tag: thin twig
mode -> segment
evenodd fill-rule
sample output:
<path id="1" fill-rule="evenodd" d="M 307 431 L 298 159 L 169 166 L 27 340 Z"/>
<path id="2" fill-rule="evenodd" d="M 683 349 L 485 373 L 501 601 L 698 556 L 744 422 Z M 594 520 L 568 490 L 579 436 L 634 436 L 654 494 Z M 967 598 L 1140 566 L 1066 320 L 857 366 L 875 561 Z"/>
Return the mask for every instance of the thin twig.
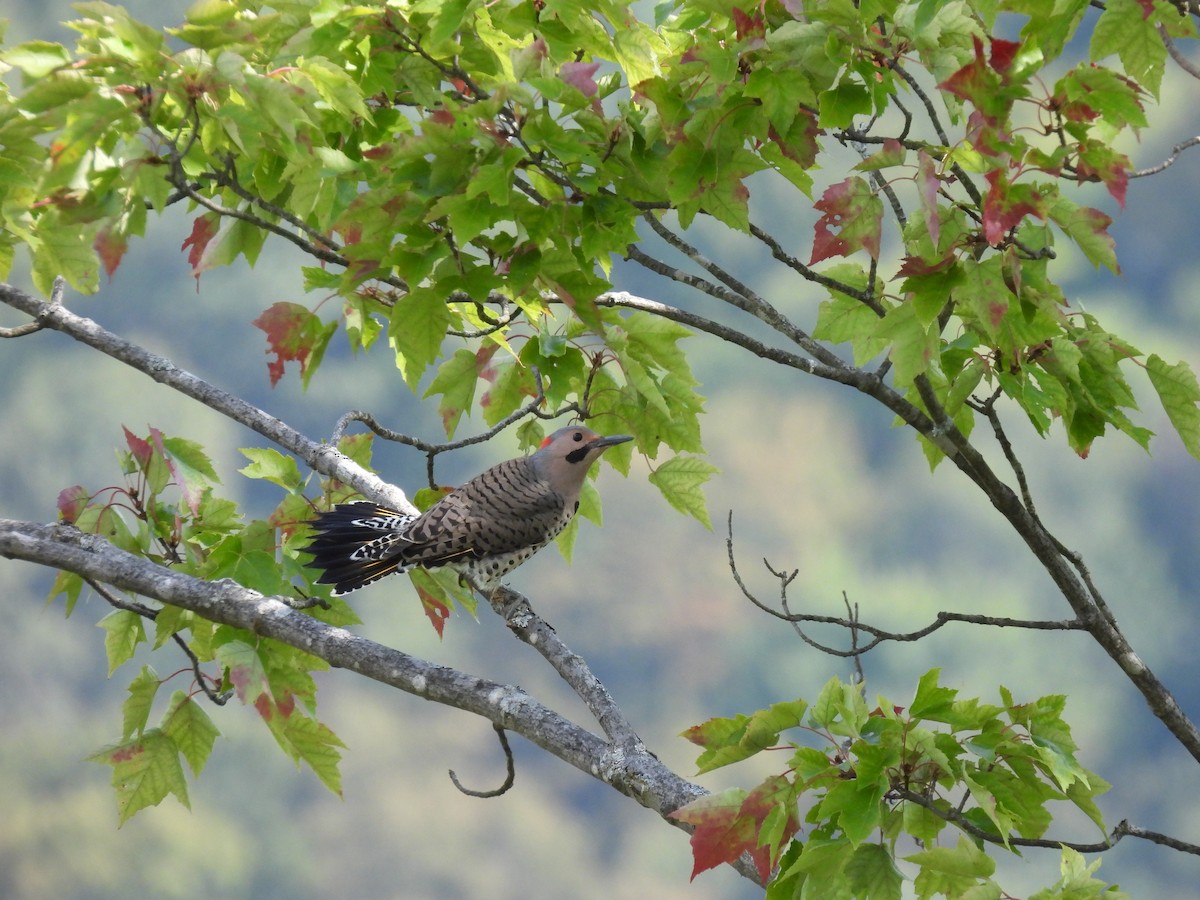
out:
<path id="1" fill-rule="evenodd" d="M 530 402 L 507 416 L 487 431 L 451 442 L 437 444 L 392 430 L 380 424 L 372 414 L 361 410 L 351 410 L 341 416 L 336 423 L 329 442 L 335 446 L 342 440 L 346 429 L 351 422 L 360 422 L 381 438 L 418 449 L 427 454 L 427 471 L 430 487 L 436 487 L 433 471 L 434 459 L 442 453 L 489 441 L 512 424 L 529 415 L 546 420 L 550 420 L 572 413 L 582 419 L 588 418 L 586 406 L 573 402 L 552 411 L 539 410 L 545 399 L 542 377 L 537 367 L 531 367 L 536 386 L 536 395 Z"/>
<path id="2" fill-rule="evenodd" d="M 231 689 L 224 692 L 218 692 L 210 686 L 209 677 L 201 670 L 199 659 L 180 635 L 175 632 L 170 636 L 188 658 L 191 664 L 195 682 L 211 702 L 219 706 L 225 705 L 235 692 Z M 152 621 L 157 619 L 159 611 L 133 601 L 125 600 L 108 590 L 94 579 L 85 576 L 84 581 L 103 599 L 116 609 L 128 611 Z"/>
<path id="3" fill-rule="evenodd" d="M 493 727 L 498 737 L 506 762 L 506 778 L 500 787 L 492 790 L 475 790 L 465 787 L 459 780 L 453 769 L 448 770 L 448 774 L 455 787 L 464 794 L 478 798 L 490 798 L 500 796 L 507 792 L 513 785 L 515 781 L 515 762 L 513 753 L 504 727 L 497 723 L 493 723 Z"/>
<path id="4" fill-rule="evenodd" d="M 1103 841 L 1087 843 L 1038 838 L 1025 838 L 1013 835 L 1002 836 L 976 825 L 963 814 L 955 810 L 939 808 L 931 799 L 910 790 L 895 788 L 889 792 L 889 797 L 915 803 L 942 819 L 955 825 L 973 837 L 991 843 L 1011 846 L 1055 849 L 1066 847 L 1081 853 L 1099 853 L 1111 849 L 1125 836 L 1136 837 L 1194 855 L 1200 855 L 1200 845 L 1180 840 L 1161 833 L 1130 825 L 1124 819 L 1114 827 L 1107 838 Z"/>
<path id="5" fill-rule="evenodd" d="M 771 252 L 774 258 L 795 271 L 807 280 L 823 286 L 829 290 L 844 294 L 868 305 L 881 317 L 885 312 L 873 299 L 873 292 L 860 290 L 815 271 L 787 252 L 774 237 L 752 222 L 749 225 L 751 235 L 765 245 Z"/>
<path id="6" fill-rule="evenodd" d="M 1058 552 L 1071 563 L 1079 574 L 1097 608 L 1114 630 L 1118 628 L 1115 617 L 1091 577 L 1090 572 L 1079 554 L 1067 547 L 1046 528 L 1034 504 L 1023 466 L 1017 457 L 1004 429 L 994 404 L 1000 393 L 996 393 L 981 403 L 968 400 L 968 405 L 985 415 L 992 426 L 994 435 L 1017 480 L 1023 503 L 1031 518 L 1053 543 Z"/>
<path id="7" fill-rule="evenodd" d="M 1193 78 L 1200 79 L 1200 68 L 1187 57 L 1177 46 L 1163 24 L 1159 23 L 1157 29 L 1160 37 L 1170 56 L 1181 69 Z"/>
<path id="8" fill-rule="evenodd" d="M 1147 168 L 1129 172 L 1129 178 L 1137 178 L 1157 174 L 1174 164 L 1182 152 L 1194 146 L 1200 145 L 1200 134 L 1183 142 L 1175 145 L 1171 153 L 1165 160 L 1158 164 Z"/>
<path id="9" fill-rule="evenodd" d="M 852 637 L 852 650 L 841 650 L 825 645 L 813 639 L 798 628 L 796 633 L 809 645 L 829 655 L 844 658 L 858 658 L 885 641 L 912 642 L 920 640 L 951 622 L 999 627 L 1009 627 L 1033 630 L 1087 630 L 1087 626 L 1079 619 L 1059 620 L 1031 620 L 944 611 L 938 612 L 933 622 L 923 628 L 909 632 L 892 632 L 862 622 L 855 616 L 848 618 L 832 616 L 791 612 L 785 589 L 796 575 L 796 571 L 789 573 L 780 572 L 763 560 L 771 574 L 780 579 L 783 590 L 781 598 L 782 612 L 763 603 L 746 586 L 737 567 L 733 548 L 732 515 L 730 511 L 727 523 L 728 533 L 726 543 L 728 561 L 732 576 L 743 596 L 759 609 L 776 618 L 793 624 L 804 623 L 837 625 L 854 633 L 861 631 L 872 636 L 872 640 L 861 646 Z"/>

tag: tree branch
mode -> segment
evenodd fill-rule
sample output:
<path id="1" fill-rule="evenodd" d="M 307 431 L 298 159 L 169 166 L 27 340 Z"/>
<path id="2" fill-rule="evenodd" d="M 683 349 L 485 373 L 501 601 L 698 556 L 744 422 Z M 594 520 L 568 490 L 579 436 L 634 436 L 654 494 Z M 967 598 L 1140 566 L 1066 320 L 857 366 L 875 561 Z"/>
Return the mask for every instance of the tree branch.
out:
<path id="1" fill-rule="evenodd" d="M 167 358 L 153 353 L 103 328 L 94 321 L 74 314 L 63 306 L 46 303 L 6 284 L 0 284 L 0 301 L 33 316 L 41 326 L 61 332 L 141 372 L 160 384 L 166 385 L 250 429 L 299 457 L 314 470 L 351 486 L 366 497 L 400 511 L 416 512 L 403 491 L 362 468 L 332 446 L 313 441 L 280 420 L 236 396 L 228 393 L 177 367 Z"/>
<path id="2" fill-rule="evenodd" d="M 0 519 L 0 555 L 73 572 L 87 578 L 188 610 L 214 622 L 240 628 L 302 650 L 329 663 L 422 698 L 480 716 L 523 737 L 586 774 L 595 777 L 659 815 L 675 827 L 692 831 L 668 815 L 708 791 L 674 774 L 639 742 L 614 746 L 547 707 L 522 689 L 438 665 L 377 643 L 293 610 L 282 598 L 265 596 L 225 578 L 212 583 L 168 569 L 119 549 L 97 536 L 70 527 Z M 754 867 L 746 861 L 735 866 L 741 874 L 759 883 Z"/>

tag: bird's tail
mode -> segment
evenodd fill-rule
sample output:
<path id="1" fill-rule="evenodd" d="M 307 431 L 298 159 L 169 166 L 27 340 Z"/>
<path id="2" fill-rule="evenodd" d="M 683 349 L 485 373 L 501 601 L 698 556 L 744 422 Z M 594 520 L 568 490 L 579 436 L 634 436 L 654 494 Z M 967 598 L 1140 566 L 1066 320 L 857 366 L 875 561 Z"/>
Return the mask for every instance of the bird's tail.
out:
<path id="1" fill-rule="evenodd" d="M 317 534 L 305 551 L 313 555 L 310 567 L 322 570 L 318 583 L 334 585 L 334 594 L 342 594 L 357 589 L 408 566 L 401 551 L 405 542 L 402 531 L 415 517 L 366 501 L 337 505 L 332 510 L 319 514 L 311 523 Z"/>

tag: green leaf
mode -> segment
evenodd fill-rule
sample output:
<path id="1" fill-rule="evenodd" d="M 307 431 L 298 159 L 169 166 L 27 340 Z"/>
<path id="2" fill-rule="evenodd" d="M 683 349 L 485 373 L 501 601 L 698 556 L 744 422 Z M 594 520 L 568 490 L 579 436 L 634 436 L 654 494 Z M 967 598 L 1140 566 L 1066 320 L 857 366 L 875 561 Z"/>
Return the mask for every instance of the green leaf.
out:
<path id="1" fill-rule="evenodd" d="M 1097 827 L 1102 834 L 1107 834 L 1108 830 L 1101 812 L 1094 798 L 1107 792 L 1110 788 L 1109 783 L 1095 773 L 1088 773 L 1088 781 L 1078 780 L 1074 781 L 1065 791 L 1067 798 L 1088 816 Z"/>
<path id="2" fill-rule="evenodd" d="M 904 877 L 896 866 L 892 852 L 881 844 L 864 843 L 857 846 L 845 869 L 850 884 L 857 896 L 869 897 L 873 900 L 899 900 Z"/>
<path id="3" fill-rule="evenodd" d="M 904 387 L 910 385 L 917 376 L 924 373 L 936 356 L 938 344 L 937 324 L 925 326 L 920 320 L 915 304 L 902 304 L 889 310 L 883 319 L 878 319 L 873 336 L 891 343 L 889 355 L 893 365 L 893 377 L 897 386 Z"/>
<path id="4" fill-rule="evenodd" d="M 697 457 L 678 456 L 661 463 L 649 477 L 650 482 L 657 487 L 672 506 L 683 513 L 691 515 L 711 530 L 712 526 L 707 510 L 702 487 L 714 473 L 720 472 L 717 467 Z"/>
<path id="5" fill-rule="evenodd" d="M 1146 361 L 1146 370 L 1151 382 L 1159 397 L 1163 407 L 1189 453 L 1200 460 L 1200 409 L 1197 405 L 1200 401 L 1200 384 L 1190 366 L 1184 361 L 1169 366 L 1159 355 L 1151 354 Z"/>
<path id="6" fill-rule="evenodd" d="M 160 725 L 164 733 L 169 736 L 188 764 L 193 774 L 198 776 L 203 769 L 219 732 L 209 716 L 196 700 L 182 691 L 176 691 L 171 698 L 169 708 Z"/>
<path id="7" fill-rule="evenodd" d="M 141 617 L 132 611 L 124 610 L 114 610 L 99 621 L 96 625 L 106 630 L 105 645 L 109 668 L 108 674 L 110 677 L 117 668 L 132 657 L 138 644 L 146 639 Z"/>
<path id="8" fill-rule="evenodd" d="M 123 824 L 139 810 L 159 804 L 168 794 L 173 793 L 185 807 L 189 807 L 188 793 L 177 749 L 171 739 L 158 728 L 147 730 L 138 738 L 109 746 L 90 756 L 89 760 L 110 765 L 113 769 L 112 782 L 117 795 L 119 824 Z"/>
<path id="9" fill-rule="evenodd" d="M 713 718 L 682 733 L 686 739 L 706 749 L 697 760 L 698 772 L 703 773 L 743 760 L 777 744 L 780 732 L 800 725 L 808 705 L 803 699 L 777 703 L 750 716 L 740 715 L 733 718 Z"/>
<path id="10" fill-rule="evenodd" d="M 144 732 L 154 699 L 161 682 L 154 670 L 149 665 L 145 665 L 128 687 L 129 696 L 122 705 L 123 721 L 122 739 L 127 740 L 135 734 L 139 736 Z"/>
<path id="11" fill-rule="evenodd" d="M 197 442 L 178 437 L 169 437 L 163 436 L 162 441 L 163 446 L 169 453 L 174 464 L 185 469 L 193 477 L 216 483 L 221 482 L 212 463 L 204 451 L 202 445 Z"/>
<path id="12" fill-rule="evenodd" d="M 0 60 L 22 71 L 27 80 L 40 79 L 48 75 L 55 70 L 69 66 L 72 61 L 71 53 L 62 45 L 44 41 L 30 41 L 7 50 L 0 54 Z"/>
<path id="13" fill-rule="evenodd" d="M 265 670 L 258 652 L 254 647 L 240 640 L 230 640 L 216 648 L 215 654 L 216 660 L 226 669 L 228 681 L 233 685 L 238 697 L 244 704 L 254 706 L 259 709 L 260 714 L 266 718 L 271 711 L 262 707 L 259 702 L 266 694 L 268 683 Z"/>
<path id="14" fill-rule="evenodd" d="M 1105 898 L 1105 900 L 1129 900 L 1130 895 L 1092 876 L 1100 867 L 1103 860 L 1099 856 L 1089 865 L 1079 852 L 1063 846 L 1060 865 L 1060 879 L 1052 886 L 1030 895 L 1030 900 L 1089 900 L 1089 898 Z"/>
<path id="15" fill-rule="evenodd" d="M 389 340 L 396 356 L 397 365 L 410 388 L 414 387 L 424 371 L 435 359 L 451 322 L 451 314 L 444 297 L 435 292 L 423 289 L 413 291 L 407 296 L 398 301 L 392 311 L 388 330 Z"/>
<path id="16" fill-rule="evenodd" d="M 1078 245 L 1090 262 L 1097 267 L 1104 266 L 1119 275 L 1121 270 L 1116 257 L 1114 240 L 1107 230 L 1112 223 L 1112 218 L 1100 211 L 1089 207 L 1081 207 L 1060 195 L 1049 209 L 1049 217 Z"/>
<path id="17" fill-rule="evenodd" d="M 935 847 L 904 857 L 906 861 L 917 864 L 921 869 L 914 881 L 918 897 L 925 898 L 940 892 L 948 896 L 959 897 L 967 890 L 979 884 L 981 879 L 989 879 L 995 869 L 995 864 L 983 849 L 977 847 L 961 834 L 955 848 Z"/>
<path id="18" fill-rule="evenodd" d="M 287 456 L 272 448 L 239 448 L 239 452 L 251 460 L 251 464 L 242 468 L 239 472 L 249 478 L 268 480 L 290 491 L 298 490 L 304 485 L 298 465 L 293 457 Z"/>
<path id="19" fill-rule="evenodd" d="M 1138 0 L 1108 0 L 1091 36 L 1090 53 L 1093 60 L 1099 60 L 1113 53 L 1117 54 L 1129 75 L 1157 95 L 1163 73 L 1167 50 L 1156 29 L 1156 17 L 1148 16 L 1144 5 Z"/>
<path id="20" fill-rule="evenodd" d="M 298 759 L 307 763 L 322 782 L 333 793 L 341 795 L 341 787 L 339 766 L 341 757 L 338 748 L 344 748 L 345 744 L 326 725 L 294 711 L 288 718 L 283 728 L 283 733 Z"/>
<path id="21" fill-rule="evenodd" d="M 957 694 L 956 690 L 939 686 L 938 682 L 941 669 L 936 667 L 924 674 L 921 678 L 909 711 L 913 717 L 945 722 L 952 721 L 953 704 Z"/>
<path id="22" fill-rule="evenodd" d="M 854 781 L 841 781 L 830 788 L 819 807 L 819 815 L 824 818 L 836 819 L 836 823 L 851 843 L 857 845 L 866 839 L 881 823 L 881 803 L 884 793 L 884 787 L 876 782 L 863 787 Z"/>
<path id="23" fill-rule="evenodd" d="M 435 377 L 424 394 L 426 398 L 440 393 L 439 411 L 447 437 L 452 438 L 463 413 L 471 409 L 478 377 L 478 362 L 476 353 L 460 348 L 454 355 L 441 364 Z"/>

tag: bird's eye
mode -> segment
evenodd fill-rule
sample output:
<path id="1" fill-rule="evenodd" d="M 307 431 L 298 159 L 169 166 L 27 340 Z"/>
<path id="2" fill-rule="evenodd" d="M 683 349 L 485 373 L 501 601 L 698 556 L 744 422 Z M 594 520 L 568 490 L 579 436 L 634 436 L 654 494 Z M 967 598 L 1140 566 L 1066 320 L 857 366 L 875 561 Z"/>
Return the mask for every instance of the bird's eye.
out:
<path id="1" fill-rule="evenodd" d="M 573 435 L 573 440 L 578 442 L 583 440 L 583 436 L 581 432 L 575 432 Z"/>

